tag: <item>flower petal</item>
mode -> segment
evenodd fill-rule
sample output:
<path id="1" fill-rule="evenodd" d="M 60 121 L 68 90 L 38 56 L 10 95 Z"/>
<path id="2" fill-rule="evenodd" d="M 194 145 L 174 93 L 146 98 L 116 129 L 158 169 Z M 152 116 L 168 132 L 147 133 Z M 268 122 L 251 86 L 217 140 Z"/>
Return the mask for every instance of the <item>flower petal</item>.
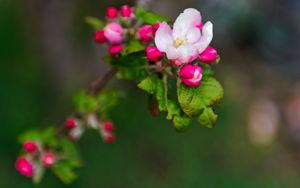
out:
<path id="1" fill-rule="evenodd" d="M 173 38 L 181 38 L 181 39 L 185 38 L 189 30 L 193 29 L 193 28 L 198 26 L 201 22 L 201 16 L 199 11 L 193 8 L 187 8 L 189 9 L 185 9 L 184 12 L 179 15 L 176 20 L 173 26 Z"/>
<path id="2" fill-rule="evenodd" d="M 202 35 L 199 41 L 193 45 L 198 49 L 198 53 L 202 53 L 209 45 L 212 40 L 213 36 L 213 25 L 212 23 L 208 21 L 208 23 L 207 21 L 203 27 L 202 31 Z"/>
<path id="3" fill-rule="evenodd" d="M 171 46 L 173 41 L 172 34 L 172 30 L 169 25 L 165 22 L 164 22 L 160 24 L 160 26 L 156 32 L 155 37 L 155 43 L 158 49 L 162 52 L 166 52 L 168 46 Z"/>
<path id="4" fill-rule="evenodd" d="M 192 43 L 196 43 L 201 37 L 201 33 L 199 28 L 194 28 L 190 30 L 189 30 L 186 36 L 187 40 L 187 42 Z"/>
<path id="5" fill-rule="evenodd" d="M 197 50 L 194 46 L 187 43 L 186 43 L 182 45 L 178 48 L 177 49 L 178 56 L 177 59 L 179 61 L 183 64 L 186 63 L 193 61 L 197 56 L 198 55 Z"/>

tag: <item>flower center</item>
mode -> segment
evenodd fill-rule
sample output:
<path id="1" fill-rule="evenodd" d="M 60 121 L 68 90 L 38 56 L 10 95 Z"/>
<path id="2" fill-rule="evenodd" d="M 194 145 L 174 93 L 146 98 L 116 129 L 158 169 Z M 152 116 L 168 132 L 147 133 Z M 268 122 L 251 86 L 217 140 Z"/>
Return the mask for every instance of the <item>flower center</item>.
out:
<path id="1" fill-rule="evenodd" d="M 177 39 L 173 41 L 173 44 L 175 48 L 177 48 L 183 44 L 184 42 L 184 40 L 180 39 L 177 38 Z"/>

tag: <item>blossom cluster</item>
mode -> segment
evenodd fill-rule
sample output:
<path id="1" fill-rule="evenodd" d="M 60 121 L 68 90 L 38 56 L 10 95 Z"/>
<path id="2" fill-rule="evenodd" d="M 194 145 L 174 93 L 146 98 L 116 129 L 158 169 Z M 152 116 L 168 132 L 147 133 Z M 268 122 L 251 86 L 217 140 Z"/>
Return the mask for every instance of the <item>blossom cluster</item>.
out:
<path id="1" fill-rule="evenodd" d="M 110 55 L 118 55 L 124 48 L 124 46 L 129 39 L 128 34 L 139 40 L 145 46 L 146 56 L 150 62 L 160 62 L 164 59 L 171 65 L 177 66 L 179 71 L 178 72 L 182 82 L 187 86 L 192 87 L 196 87 L 201 83 L 202 75 L 202 68 L 194 61 L 198 59 L 201 63 L 210 64 L 215 62 L 218 56 L 217 50 L 209 46 L 213 37 L 213 24 L 209 21 L 203 24 L 200 12 L 193 8 L 189 8 L 179 15 L 173 25 L 173 30 L 167 22 L 157 22 L 153 25 L 147 24 L 141 25 L 136 28 L 129 24 L 129 27 L 125 28 L 123 27 L 118 18 L 119 13 L 117 9 L 113 7 L 108 7 L 106 13 L 106 17 L 109 21 L 104 28 L 97 31 L 94 37 L 95 41 L 101 44 L 106 43 L 109 45 L 108 51 Z M 121 20 L 132 22 L 135 17 L 131 7 L 124 5 L 120 9 Z"/>
<path id="2" fill-rule="evenodd" d="M 58 159 L 57 155 L 53 152 L 54 151 L 48 150 L 44 151 L 44 149 L 41 144 L 38 143 L 30 140 L 26 140 L 23 145 L 23 149 L 26 155 L 22 155 L 17 158 L 16 163 L 15 165 L 17 170 L 23 175 L 28 177 L 32 177 L 34 174 L 37 165 L 43 164 L 41 165 L 47 168 L 51 168 L 55 164 Z"/>
<path id="3" fill-rule="evenodd" d="M 128 5 L 123 5 L 118 9 L 114 7 L 107 7 L 104 21 L 90 16 L 87 22 L 95 28 L 94 39 L 96 43 L 107 47 L 108 55 L 104 59 L 111 67 L 107 72 L 92 83 L 90 88 L 79 92 L 74 98 L 74 112 L 65 120 L 61 129 L 51 129 L 43 131 L 29 131 L 20 140 L 23 145 L 21 153 L 17 158 L 15 167 L 23 175 L 32 178 L 34 182 L 39 182 L 43 175 L 45 169 L 51 169 L 64 183 L 69 183 L 77 177 L 73 169 L 80 167 L 81 163 L 74 142 L 80 139 L 87 129 L 91 129 L 98 132 L 105 143 L 114 143 L 116 139 L 114 123 L 110 120 L 109 111 L 116 106 L 123 93 L 113 88 L 103 88 L 110 79 L 114 76 L 121 79 L 130 79 L 138 82 L 137 86 L 148 93 L 149 109 L 153 116 L 157 116 L 161 112 L 166 112 L 166 119 L 172 120 L 176 131 L 184 133 L 190 125 L 195 116 L 200 125 L 211 128 L 215 125 L 217 118 L 213 108 L 222 98 L 224 93 L 221 85 L 214 77 L 210 66 L 219 62 L 218 52 L 210 46 L 213 36 L 213 24 L 209 21 L 203 24 L 200 12 L 192 8 L 185 9 L 177 18 L 173 24 L 166 18 L 141 7 L 132 7 Z M 178 98 L 174 99 L 174 94 L 168 94 L 170 84 L 176 86 Z M 178 82 L 168 81 L 170 77 Z"/>

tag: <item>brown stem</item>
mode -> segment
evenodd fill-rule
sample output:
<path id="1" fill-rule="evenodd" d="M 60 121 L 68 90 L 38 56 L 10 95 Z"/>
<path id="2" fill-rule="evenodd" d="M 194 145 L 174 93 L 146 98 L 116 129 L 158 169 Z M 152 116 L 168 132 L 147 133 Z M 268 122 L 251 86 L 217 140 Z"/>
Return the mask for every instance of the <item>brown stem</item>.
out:
<path id="1" fill-rule="evenodd" d="M 88 93 L 91 95 L 95 95 L 99 93 L 111 79 L 115 74 L 116 73 L 116 69 L 114 68 L 109 68 L 105 73 L 101 75 L 94 81 L 93 81 L 88 90 Z M 66 130 L 65 126 L 62 126 L 58 128 L 56 134 L 59 136 L 63 136 Z M 74 118 L 79 116 L 79 114 L 75 113 L 71 113 L 73 114 L 69 117 L 73 117 Z"/>
<path id="2" fill-rule="evenodd" d="M 101 91 L 111 78 L 115 75 L 116 71 L 116 69 L 115 68 L 111 68 L 107 70 L 104 74 L 100 76 L 93 82 L 92 83 L 88 91 L 91 95 L 95 95 Z"/>

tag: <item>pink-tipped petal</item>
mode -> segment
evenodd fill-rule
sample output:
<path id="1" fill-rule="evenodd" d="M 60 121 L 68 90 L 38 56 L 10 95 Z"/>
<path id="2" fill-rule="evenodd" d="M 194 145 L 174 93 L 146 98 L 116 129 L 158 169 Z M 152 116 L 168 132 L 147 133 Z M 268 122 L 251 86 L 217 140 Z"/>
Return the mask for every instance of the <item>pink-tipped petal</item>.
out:
<path id="1" fill-rule="evenodd" d="M 212 40 L 213 36 L 213 24 L 210 22 L 206 22 L 204 26 L 203 27 L 202 31 L 202 35 L 199 41 L 195 44 L 193 45 L 198 49 L 198 53 L 202 53 L 209 45 Z"/>
<path id="2" fill-rule="evenodd" d="M 158 49 L 162 52 L 166 52 L 166 48 L 167 50 L 168 46 L 172 46 L 173 44 L 172 31 L 170 27 L 166 22 L 162 22 L 160 25 L 160 26 L 156 32 L 155 37 L 155 43 Z"/>
<path id="3" fill-rule="evenodd" d="M 201 15 L 199 11 L 193 8 L 187 8 L 189 9 L 185 9 L 184 12 L 179 15 L 176 20 L 173 26 L 173 36 L 175 39 L 178 38 L 184 38 L 187 34 L 190 29 L 197 27 L 201 21 Z"/>

